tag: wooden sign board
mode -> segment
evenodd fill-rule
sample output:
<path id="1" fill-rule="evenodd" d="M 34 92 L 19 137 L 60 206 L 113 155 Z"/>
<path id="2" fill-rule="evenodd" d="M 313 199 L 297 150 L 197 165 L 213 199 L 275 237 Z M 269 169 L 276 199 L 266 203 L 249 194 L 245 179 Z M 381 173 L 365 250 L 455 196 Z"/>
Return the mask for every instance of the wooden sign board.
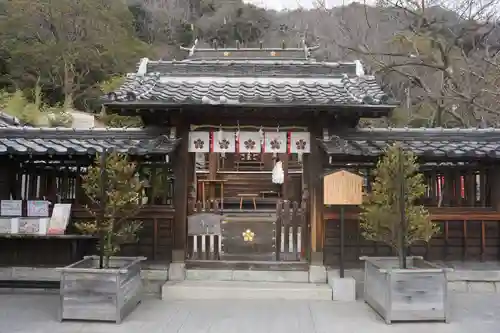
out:
<path id="1" fill-rule="evenodd" d="M 13 233 L 12 220 L 11 218 L 0 218 L 0 234 L 9 234 Z"/>
<path id="2" fill-rule="evenodd" d="M 71 211 L 71 204 L 65 204 L 55 203 L 49 222 L 48 231 L 47 233 L 51 235 L 58 234 L 64 234 L 70 219 Z"/>
<path id="3" fill-rule="evenodd" d="M 18 219 L 18 234 L 29 234 L 46 235 L 49 221 L 49 218 L 40 218 L 24 217 Z"/>
<path id="4" fill-rule="evenodd" d="M 14 217 L 22 216 L 22 200 L 1 200 L 0 202 L 0 206 L 1 216 L 16 216 Z"/>
<path id="5" fill-rule="evenodd" d="M 324 176 L 323 183 L 324 181 L 324 205 L 361 205 L 363 198 L 363 177 L 345 170 L 340 170 Z"/>
<path id="6" fill-rule="evenodd" d="M 27 204 L 27 216 L 30 217 L 49 217 L 49 202 L 44 200 L 29 200 Z"/>

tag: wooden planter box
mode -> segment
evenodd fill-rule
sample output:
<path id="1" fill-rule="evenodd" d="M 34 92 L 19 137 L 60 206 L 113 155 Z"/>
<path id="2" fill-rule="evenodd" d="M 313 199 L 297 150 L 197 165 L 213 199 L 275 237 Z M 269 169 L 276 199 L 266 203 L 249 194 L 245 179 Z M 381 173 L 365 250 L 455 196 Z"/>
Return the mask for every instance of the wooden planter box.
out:
<path id="1" fill-rule="evenodd" d="M 396 321 L 443 321 L 448 322 L 450 313 L 447 291 L 447 279 L 446 274 L 449 269 L 440 267 L 424 260 L 420 257 L 407 257 L 407 269 L 399 269 L 398 257 L 361 257 L 365 262 L 364 301 L 384 318 L 387 324 Z"/>
<path id="2" fill-rule="evenodd" d="M 141 261 L 147 259 L 143 257 L 110 257 L 110 269 L 99 269 L 99 256 L 90 256 L 69 266 L 57 270 L 61 272 L 60 289 L 60 296 L 61 302 L 59 320 L 79 320 L 112 321 L 119 323 L 142 301 Z"/>

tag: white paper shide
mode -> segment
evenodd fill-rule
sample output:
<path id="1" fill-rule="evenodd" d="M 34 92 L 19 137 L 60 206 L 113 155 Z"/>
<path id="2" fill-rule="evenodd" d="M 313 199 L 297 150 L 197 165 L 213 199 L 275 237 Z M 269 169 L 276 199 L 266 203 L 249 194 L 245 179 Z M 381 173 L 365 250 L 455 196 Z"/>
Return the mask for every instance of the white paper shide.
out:
<path id="1" fill-rule="evenodd" d="M 282 163 L 281 161 L 277 161 L 272 171 L 272 182 L 275 184 L 283 184 L 284 182 L 284 172 L 283 168 Z"/>

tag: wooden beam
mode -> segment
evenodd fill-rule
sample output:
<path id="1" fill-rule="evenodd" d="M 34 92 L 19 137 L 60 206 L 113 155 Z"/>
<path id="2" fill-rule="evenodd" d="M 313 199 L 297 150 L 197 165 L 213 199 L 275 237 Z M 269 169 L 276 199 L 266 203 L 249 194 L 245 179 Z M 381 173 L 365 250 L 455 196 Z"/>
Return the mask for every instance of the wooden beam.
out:
<path id="1" fill-rule="evenodd" d="M 175 262 L 181 262 L 185 259 L 187 235 L 187 206 L 189 178 L 190 171 L 193 166 L 188 152 L 189 138 L 189 128 L 183 124 L 177 127 L 178 135 L 181 139 L 174 158 L 174 207 L 175 211 L 173 229 L 173 238 L 172 261 Z"/>
<path id="2" fill-rule="evenodd" d="M 210 154 L 209 152 L 209 163 L 208 168 L 209 172 L 208 176 L 208 180 L 215 180 L 217 175 L 217 170 L 219 154 L 211 152 Z M 208 196 L 209 200 L 214 200 L 215 196 L 215 184 L 211 182 L 208 185 L 209 191 L 208 189 L 209 194 Z"/>
<path id="3" fill-rule="evenodd" d="M 282 161 L 282 164 L 284 176 L 284 182 L 281 189 L 281 197 L 285 200 L 289 200 L 289 181 L 288 177 L 289 161 L 289 156 L 286 152 L 285 154 L 279 154 L 280 161 Z"/>
<path id="4" fill-rule="evenodd" d="M 324 228 L 323 212 L 324 208 L 323 199 L 323 184 L 321 176 L 323 172 L 323 154 L 324 152 L 317 141 L 316 139 L 311 142 L 311 152 L 306 160 L 307 166 L 307 172 L 310 200 L 310 208 L 311 240 L 311 263 L 323 265 Z M 322 128 L 316 124 L 310 127 L 311 137 L 313 138 L 322 136 Z M 320 121 L 318 125 L 322 125 Z"/>

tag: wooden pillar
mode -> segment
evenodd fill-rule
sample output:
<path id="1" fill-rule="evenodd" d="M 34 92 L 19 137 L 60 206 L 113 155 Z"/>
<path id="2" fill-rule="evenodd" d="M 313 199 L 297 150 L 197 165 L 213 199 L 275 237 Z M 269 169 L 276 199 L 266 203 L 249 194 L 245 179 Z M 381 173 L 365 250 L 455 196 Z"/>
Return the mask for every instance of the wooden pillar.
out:
<path id="1" fill-rule="evenodd" d="M 285 153 L 286 154 L 280 154 L 279 157 L 282 162 L 283 171 L 284 175 L 284 182 L 281 188 L 281 196 L 283 200 L 289 200 L 290 195 L 289 194 L 289 181 L 288 177 L 289 155 Z"/>
<path id="2" fill-rule="evenodd" d="M 188 153 L 189 138 L 189 127 L 184 124 L 180 124 L 177 128 L 177 135 L 181 140 L 175 152 L 173 161 L 174 167 L 174 207 L 175 211 L 173 229 L 173 239 L 172 262 L 181 262 L 185 259 L 187 235 L 187 211 L 189 180 L 192 176 L 194 166 L 192 154 Z"/>
<path id="3" fill-rule="evenodd" d="M 209 152 L 209 163 L 208 170 L 209 168 L 208 180 L 215 180 L 217 175 L 218 155 L 218 153 L 215 153 L 211 152 L 210 154 Z M 209 181 L 208 186 L 208 198 L 210 201 L 214 200 L 215 196 L 215 184 Z"/>
<path id="4" fill-rule="evenodd" d="M 311 227 L 311 264 L 323 265 L 324 228 L 324 220 L 323 213 L 324 209 L 323 200 L 323 188 L 322 175 L 324 171 L 323 168 L 323 162 L 324 152 L 315 138 L 321 137 L 322 133 L 322 129 L 315 126 L 311 128 L 311 152 L 306 160 L 307 166 L 306 166 L 308 181 L 310 204 L 309 215 Z"/>
<path id="5" fill-rule="evenodd" d="M 11 190 L 15 181 L 16 164 L 12 162 L 9 158 L 4 156 L 2 160 L 2 164 L 0 168 L 0 199 L 5 200 L 11 200 Z"/>
<path id="6" fill-rule="evenodd" d="M 500 211 L 500 165 L 495 165 L 488 169 L 487 180 L 490 189 L 491 207 L 497 211 Z M 486 184 L 482 184 L 480 185 L 486 186 Z"/>

